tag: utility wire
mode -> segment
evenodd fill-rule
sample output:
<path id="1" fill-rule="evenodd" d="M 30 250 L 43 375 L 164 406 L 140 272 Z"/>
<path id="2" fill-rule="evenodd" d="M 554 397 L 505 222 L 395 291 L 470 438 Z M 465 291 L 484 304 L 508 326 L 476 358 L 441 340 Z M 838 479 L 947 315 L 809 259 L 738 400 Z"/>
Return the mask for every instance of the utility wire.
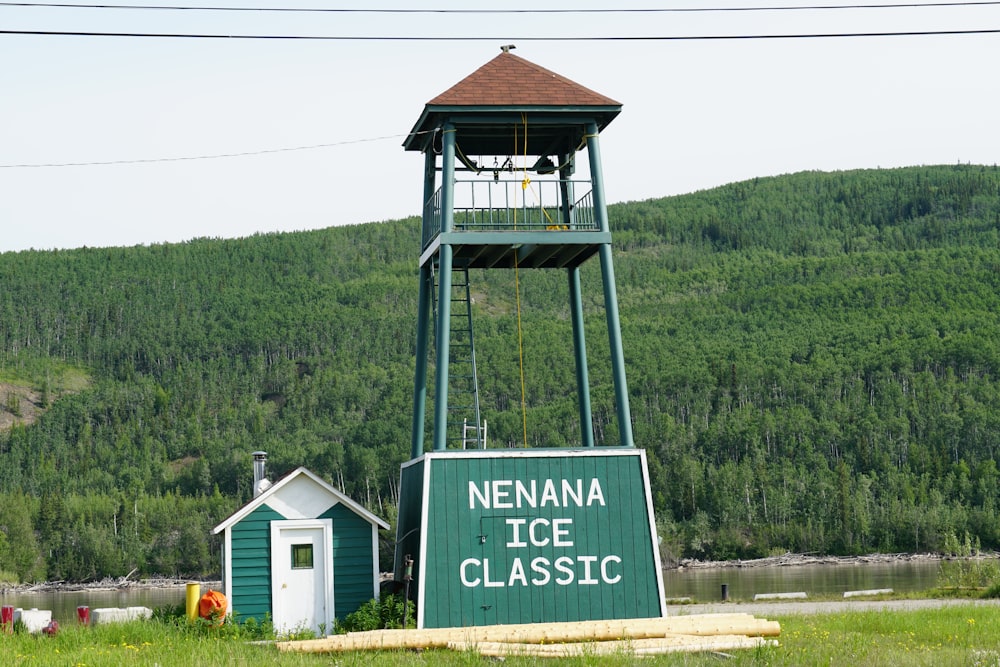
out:
<path id="1" fill-rule="evenodd" d="M 138 159 L 98 161 L 51 163 L 0 164 L 0 169 L 7 168 L 45 168 L 124 165 L 220 159 L 253 156 L 280 153 L 311 150 L 392 139 L 428 132 L 422 131 L 416 133 L 391 135 L 362 139 L 294 147 L 289 147 L 232 153 L 189 156 Z"/>
<path id="2" fill-rule="evenodd" d="M 0 6 L 21 7 L 89 9 L 206 11 L 225 12 L 265 12 L 320 13 L 419 14 L 594 14 L 617 13 L 682 13 L 705 12 L 742 12 L 820 10 L 839 10 L 958 7 L 1000 5 L 1000 1 L 957 1 L 953 2 L 854 4 L 800 5 L 792 6 L 717 7 L 645 8 L 582 8 L 473 9 L 463 8 L 435 9 L 431 8 L 344 8 L 188 6 L 176 5 L 129 5 L 81 4 L 46 2 L 0 2 Z"/>
<path id="3" fill-rule="evenodd" d="M 0 34 L 46 36 L 203 39 L 302 40 L 346 41 L 495 41 L 500 40 L 529 41 L 690 41 L 849 38 L 970 35 L 999 34 L 1000 29 L 816 33 L 733 35 L 721 35 L 541 37 L 399 36 L 215 34 L 67 31 L 0 30 Z M 326 9 L 205 7 L 136 5 L 79 5 L 59 3 L 32 3 L 0 2 L 0 6 L 82 8 L 197 10 L 216 11 L 423 13 L 563 13 L 765 11 L 810 9 L 840 9 L 1000 5 L 999 1 L 984 2 L 890 3 L 878 5 L 831 5 L 725 8 L 619 9 L 527 9 L 501 10 L 479 9 Z M 48 163 L 0 164 L 0 168 L 47 168 L 155 163 L 230 158 L 319 149 L 402 137 L 408 135 L 388 135 L 380 137 L 313 145 L 221 154 L 124 160 Z"/>
<path id="4" fill-rule="evenodd" d="M 493 36 L 423 36 L 401 35 L 364 36 L 354 35 L 274 35 L 250 34 L 163 33 L 72 31 L 14 30 L 0 30 L 0 35 L 21 35 L 67 37 L 114 37 L 192 39 L 337 41 L 404 41 L 437 42 L 460 41 L 585 42 L 605 41 L 609 42 L 648 41 L 700 41 L 852 38 L 969 35 L 1000 34 L 1000 29 L 956 29 L 948 30 L 811 33 L 728 35 L 656 35 L 634 36 Z"/>

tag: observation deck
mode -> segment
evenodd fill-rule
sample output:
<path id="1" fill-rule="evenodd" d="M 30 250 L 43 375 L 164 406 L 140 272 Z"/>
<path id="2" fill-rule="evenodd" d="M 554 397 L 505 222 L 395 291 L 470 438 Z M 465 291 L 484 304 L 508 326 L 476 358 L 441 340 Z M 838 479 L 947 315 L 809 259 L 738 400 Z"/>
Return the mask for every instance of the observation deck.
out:
<path id="1" fill-rule="evenodd" d="M 452 218 L 449 231 L 444 231 L 443 188 L 439 188 L 426 203 L 423 218 L 421 266 L 432 260 L 442 243 L 452 245 L 455 265 L 470 268 L 575 268 L 596 254 L 601 246 L 611 242 L 611 232 L 602 230 L 595 214 L 590 181 L 559 179 L 533 180 L 500 178 L 491 180 L 455 180 L 453 189 L 455 201 L 451 208 Z M 574 196 L 577 190 L 586 191 L 581 197 Z"/>

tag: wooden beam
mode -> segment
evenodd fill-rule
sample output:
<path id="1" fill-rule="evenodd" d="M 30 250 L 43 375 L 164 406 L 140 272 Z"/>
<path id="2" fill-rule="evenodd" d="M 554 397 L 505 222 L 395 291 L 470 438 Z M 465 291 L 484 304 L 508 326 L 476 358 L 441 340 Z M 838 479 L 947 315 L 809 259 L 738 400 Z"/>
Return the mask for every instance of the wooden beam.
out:
<path id="1" fill-rule="evenodd" d="M 779 642 L 758 637 L 748 637 L 741 635 L 700 636 L 680 635 L 672 637 L 653 639 L 569 643 L 565 644 L 539 644 L 496 642 L 485 642 L 469 645 L 458 642 L 449 643 L 448 648 L 458 651 L 472 650 L 484 656 L 495 657 L 529 656 L 534 657 L 579 657 L 591 655 L 612 655 L 635 656 L 682 652 L 720 651 L 758 648 L 764 646 L 777 646 Z"/>
<path id="2" fill-rule="evenodd" d="M 780 626 L 777 622 L 758 619 L 749 614 L 736 613 L 732 614 L 709 614 L 646 619 L 630 619 L 534 624 L 519 624 L 454 628 L 399 630 L 384 630 L 334 635 L 321 639 L 276 643 L 280 651 L 327 652 L 387 649 L 442 648 L 452 642 L 475 644 L 483 642 L 548 643 L 564 643 L 656 638 L 684 635 L 702 636 L 735 635 L 762 637 L 777 637 L 780 633 Z"/>

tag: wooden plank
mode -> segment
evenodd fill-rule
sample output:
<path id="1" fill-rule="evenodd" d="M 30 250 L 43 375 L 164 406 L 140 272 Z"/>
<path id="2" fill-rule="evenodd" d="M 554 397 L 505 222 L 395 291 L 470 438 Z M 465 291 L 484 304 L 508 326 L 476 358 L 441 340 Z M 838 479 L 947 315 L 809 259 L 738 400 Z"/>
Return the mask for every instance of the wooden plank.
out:
<path id="1" fill-rule="evenodd" d="M 443 648 L 450 642 L 478 643 L 492 641 L 534 643 L 597 641 L 619 640 L 624 638 L 639 639 L 684 635 L 706 636 L 731 635 L 774 637 L 780 635 L 780 626 L 777 622 L 757 619 L 748 614 L 708 614 L 649 619 L 629 619 L 533 624 L 524 624 L 414 630 L 384 630 L 336 635 L 321 639 L 278 643 L 280 650 L 311 652 L 326 652 L 374 649 Z"/>
<path id="2" fill-rule="evenodd" d="M 449 643 L 448 648 L 459 651 L 471 650 L 488 657 L 508 657 L 517 656 L 540 657 L 581 657 L 591 655 L 616 655 L 629 656 L 654 655 L 678 652 L 696 652 L 752 649 L 764 646 L 778 646 L 777 641 L 740 635 L 728 635 L 705 637 L 683 635 L 664 638 L 636 640 L 622 640 L 599 642 L 583 642 L 563 644 L 537 644 L 494 642 L 482 642 L 477 644 Z"/>

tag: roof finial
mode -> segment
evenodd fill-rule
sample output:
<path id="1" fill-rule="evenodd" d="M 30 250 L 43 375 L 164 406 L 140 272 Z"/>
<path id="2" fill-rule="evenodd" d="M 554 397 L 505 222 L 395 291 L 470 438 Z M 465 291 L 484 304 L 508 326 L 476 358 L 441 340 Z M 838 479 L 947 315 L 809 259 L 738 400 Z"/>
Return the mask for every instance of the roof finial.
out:
<path id="1" fill-rule="evenodd" d="M 508 53 L 517 47 L 513 44 L 507 44 L 505 45 L 501 45 L 500 48 L 503 53 Z"/>

